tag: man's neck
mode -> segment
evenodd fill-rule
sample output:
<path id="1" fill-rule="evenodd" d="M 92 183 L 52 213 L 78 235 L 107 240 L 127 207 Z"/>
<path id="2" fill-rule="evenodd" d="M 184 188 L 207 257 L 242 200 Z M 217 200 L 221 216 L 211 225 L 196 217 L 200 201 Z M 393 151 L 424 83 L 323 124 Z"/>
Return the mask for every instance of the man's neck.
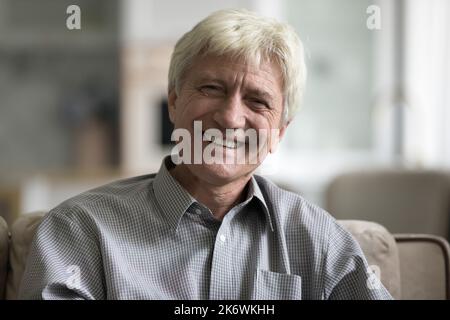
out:
<path id="1" fill-rule="evenodd" d="M 249 175 L 223 185 L 218 185 L 212 184 L 200 179 L 191 173 L 188 168 L 182 165 L 178 165 L 168 172 L 186 189 L 191 196 L 211 210 L 216 219 L 222 220 L 228 211 L 240 202 L 244 201 L 247 193 L 247 185 L 251 177 L 251 173 Z"/>

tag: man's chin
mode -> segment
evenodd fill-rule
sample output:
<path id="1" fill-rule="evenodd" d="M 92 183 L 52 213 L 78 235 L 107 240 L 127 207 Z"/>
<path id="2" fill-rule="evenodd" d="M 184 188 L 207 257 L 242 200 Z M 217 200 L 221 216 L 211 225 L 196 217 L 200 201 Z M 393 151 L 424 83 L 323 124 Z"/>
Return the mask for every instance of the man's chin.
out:
<path id="1" fill-rule="evenodd" d="M 242 164 L 219 164 L 215 163 L 211 164 L 207 164 L 203 164 L 191 165 L 192 170 L 194 171 L 196 175 L 201 175 L 202 179 L 206 180 L 213 184 L 220 184 L 229 183 L 239 179 L 244 178 L 251 175 L 251 174 L 256 168 L 256 166 L 253 167 L 248 165 Z"/>

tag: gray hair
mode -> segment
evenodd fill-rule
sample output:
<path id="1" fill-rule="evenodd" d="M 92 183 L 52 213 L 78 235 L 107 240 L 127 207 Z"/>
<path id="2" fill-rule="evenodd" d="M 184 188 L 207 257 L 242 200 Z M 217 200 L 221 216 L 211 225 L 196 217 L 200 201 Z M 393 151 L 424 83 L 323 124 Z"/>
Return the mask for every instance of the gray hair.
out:
<path id="1" fill-rule="evenodd" d="M 230 9 L 214 12 L 196 25 L 193 29 L 182 36 L 176 44 L 171 57 L 168 83 L 169 91 L 174 89 L 179 94 L 182 78 L 194 59 L 199 55 L 227 55 L 238 58 L 243 58 L 246 62 L 258 65 L 264 61 L 274 59 L 282 71 L 284 95 L 284 120 L 288 121 L 292 119 L 302 99 L 306 80 L 306 70 L 303 47 L 302 43 L 295 31 L 291 26 L 272 19 L 260 16 L 252 12 L 242 9 Z"/>

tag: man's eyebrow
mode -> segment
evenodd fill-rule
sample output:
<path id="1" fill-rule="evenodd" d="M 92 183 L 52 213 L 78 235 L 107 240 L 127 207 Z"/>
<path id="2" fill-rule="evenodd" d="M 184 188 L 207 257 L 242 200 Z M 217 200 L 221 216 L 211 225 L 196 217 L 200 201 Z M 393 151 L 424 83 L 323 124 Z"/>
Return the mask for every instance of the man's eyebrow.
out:
<path id="1" fill-rule="evenodd" d="M 201 82 L 210 81 L 221 83 L 223 84 L 225 82 L 216 76 L 209 74 L 200 74 L 198 77 L 197 82 Z"/>

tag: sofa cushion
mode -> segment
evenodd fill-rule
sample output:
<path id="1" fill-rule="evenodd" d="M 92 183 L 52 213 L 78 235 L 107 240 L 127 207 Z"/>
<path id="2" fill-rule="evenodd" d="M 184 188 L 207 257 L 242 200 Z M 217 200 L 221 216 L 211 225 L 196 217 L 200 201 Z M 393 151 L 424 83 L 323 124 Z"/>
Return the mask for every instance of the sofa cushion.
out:
<path id="1" fill-rule="evenodd" d="M 379 270 L 380 274 L 380 279 L 383 284 L 395 299 L 401 299 L 401 290 L 400 267 L 397 244 L 392 234 L 387 231 L 384 227 L 377 223 L 357 220 L 339 220 L 339 223 L 353 235 L 359 244 L 369 264 L 375 272 Z"/>
<path id="2" fill-rule="evenodd" d="M 37 229 L 45 213 L 43 212 L 36 212 L 24 215 L 17 219 L 11 228 L 11 241 L 9 259 L 9 268 L 6 287 L 6 299 L 11 300 L 17 298 L 18 291 L 26 263 L 31 244 Z"/>
<path id="3" fill-rule="evenodd" d="M 9 244 L 9 233 L 7 224 L 5 220 L 0 216 L 0 299 L 3 299 L 5 293 L 4 291 L 7 275 L 8 254 Z"/>

